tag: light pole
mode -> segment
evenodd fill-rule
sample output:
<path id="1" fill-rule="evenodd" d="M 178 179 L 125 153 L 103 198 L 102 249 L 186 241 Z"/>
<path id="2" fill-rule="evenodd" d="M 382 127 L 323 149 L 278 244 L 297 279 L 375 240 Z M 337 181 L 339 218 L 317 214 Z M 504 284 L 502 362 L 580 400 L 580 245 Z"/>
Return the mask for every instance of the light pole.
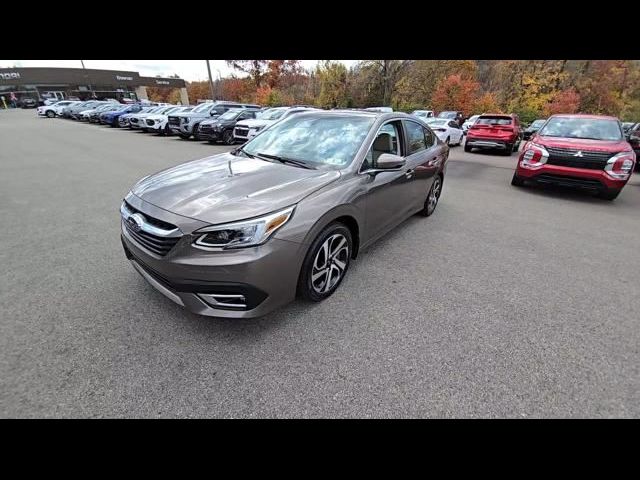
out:
<path id="1" fill-rule="evenodd" d="M 213 82 L 211 72 L 209 60 L 206 60 L 207 67 L 209 80 L 210 88 L 210 92 L 213 100 L 215 101 L 215 95 Z"/>
<path id="2" fill-rule="evenodd" d="M 95 97 L 94 96 L 94 95 L 90 81 L 88 77 L 88 73 L 85 72 L 85 75 L 84 75 L 87 80 L 88 86 L 91 93 L 91 98 Z M 81 61 L 82 67 L 85 71 L 86 69 L 86 68 L 82 59 Z"/>

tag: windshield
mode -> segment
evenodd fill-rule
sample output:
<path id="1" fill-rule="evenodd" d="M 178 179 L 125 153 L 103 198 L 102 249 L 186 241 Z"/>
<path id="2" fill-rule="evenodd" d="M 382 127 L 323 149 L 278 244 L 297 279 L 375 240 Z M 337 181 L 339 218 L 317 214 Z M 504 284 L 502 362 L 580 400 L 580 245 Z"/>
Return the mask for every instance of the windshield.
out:
<path id="1" fill-rule="evenodd" d="M 448 118 L 452 119 L 457 117 L 457 112 L 453 111 L 444 111 L 446 112 L 441 112 L 438 116 L 441 118 Z"/>
<path id="2" fill-rule="evenodd" d="M 200 105 L 193 110 L 194 113 L 200 113 L 205 112 L 212 108 L 213 104 L 209 103 L 204 103 Z"/>
<path id="3" fill-rule="evenodd" d="M 234 110 L 229 110 L 218 117 L 219 120 L 228 120 L 235 119 L 242 111 L 243 110 L 233 109 Z"/>
<path id="4" fill-rule="evenodd" d="M 438 125 L 442 125 L 448 123 L 448 120 L 446 119 L 427 119 L 426 122 L 427 124 L 432 125 L 430 124 Z"/>
<path id="5" fill-rule="evenodd" d="M 419 117 L 428 117 L 428 116 L 430 112 L 424 111 L 414 111 L 413 114 Z"/>
<path id="6" fill-rule="evenodd" d="M 552 137 L 575 138 L 614 141 L 622 139 L 622 133 L 618 122 L 613 119 L 605 119 L 566 117 L 557 117 L 549 120 L 547 124 L 539 132 L 540 135 Z"/>
<path id="7" fill-rule="evenodd" d="M 286 109 L 271 109 L 265 112 L 264 112 L 260 118 L 260 119 L 265 120 L 276 120 L 280 118 L 285 113 Z"/>
<path id="8" fill-rule="evenodd" d="M 546 120 L 535 120 L 530 126 L 530 127 L 534 127 L 539 128 L 544 124 Z"/>
<path id="9" fill-rule="evenodd" d="M 476 121 L 475 125 L 511 125 L 512 121 L 511 117 L 495 116 L 483 116 Z"/>
<path id="10" fill-rule="evenodd" d="M 293 115 L 267 129 L 246 144 L 243 150 L 250 155 L 257 155 L 261 154 L 272 155 L 313 164 L 320 164 L 338 166 L 347 166 L 353 159 L 369 131 L 375 119 L 368 116 L 330 115 L 310 115 Z"/>

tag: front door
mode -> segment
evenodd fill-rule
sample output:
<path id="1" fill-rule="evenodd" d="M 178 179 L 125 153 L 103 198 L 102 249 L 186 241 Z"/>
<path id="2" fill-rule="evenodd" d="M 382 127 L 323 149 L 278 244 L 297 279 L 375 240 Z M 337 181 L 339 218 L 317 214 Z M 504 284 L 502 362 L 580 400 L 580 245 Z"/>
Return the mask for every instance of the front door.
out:
<path id="1" fill-rule="evenodd" d="M 365 198 L 365 225 L 367 241 L 377 238 L 408 216 L 410 212 L 410 195 L 408 186 L 411 180 L 411 176 L 406 165 L 398 169 L 386 171 L 376 171 L 376 160 L 383 153 L 395 154 L 400 156 L 404 156 L 401 121 L 393 121 L 381 126 L 361 168 L 361 172 L 369 172 L 364 174 L 363 180 L 366 191 Z"/>

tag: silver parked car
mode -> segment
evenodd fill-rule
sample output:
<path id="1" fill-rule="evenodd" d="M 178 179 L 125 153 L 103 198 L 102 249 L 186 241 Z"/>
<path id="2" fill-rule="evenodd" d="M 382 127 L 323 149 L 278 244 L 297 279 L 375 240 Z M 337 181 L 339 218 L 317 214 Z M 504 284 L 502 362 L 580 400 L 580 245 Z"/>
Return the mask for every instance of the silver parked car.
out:
<path id="1" fill-rule="evenodd" d="M 441 194 L 449 150 L 423 121 L 409 114 L 338 110 L 301 112 L 273 125 L 241 147 L 229 152 L 179 165 L 144 178 L 134 185 L 121 205 L 121 235 L 125 252 L 135 269 L 154 287 L 170 299 L 195 313 L 218 317 L 244 318 L 261 316 L 293 300 L 297 293 L 308 300 L 319 301 L 328 297 L 337 289 L 358 252 L 416 213 L 428 216 L 434 212 Z"/>

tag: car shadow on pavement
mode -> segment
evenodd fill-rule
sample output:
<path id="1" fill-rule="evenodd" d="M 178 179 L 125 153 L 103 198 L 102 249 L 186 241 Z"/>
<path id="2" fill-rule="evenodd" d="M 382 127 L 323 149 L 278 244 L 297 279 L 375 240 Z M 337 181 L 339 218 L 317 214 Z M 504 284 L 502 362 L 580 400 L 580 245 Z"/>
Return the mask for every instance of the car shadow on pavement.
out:
<path id="1" fill-rule="evenodd" d="M 577 202 L 585 203 L 598 204 L 608 206 L 614 205 L 619 200 L 610 201 L 597 197 L 595 193 L 590 191 L 574 188 L 551 185 L 545 185 L 528 182 L 522 187 L 513 187 L 524 193 Z M 620 199 L 624 193 L 622 191 Z"/>

